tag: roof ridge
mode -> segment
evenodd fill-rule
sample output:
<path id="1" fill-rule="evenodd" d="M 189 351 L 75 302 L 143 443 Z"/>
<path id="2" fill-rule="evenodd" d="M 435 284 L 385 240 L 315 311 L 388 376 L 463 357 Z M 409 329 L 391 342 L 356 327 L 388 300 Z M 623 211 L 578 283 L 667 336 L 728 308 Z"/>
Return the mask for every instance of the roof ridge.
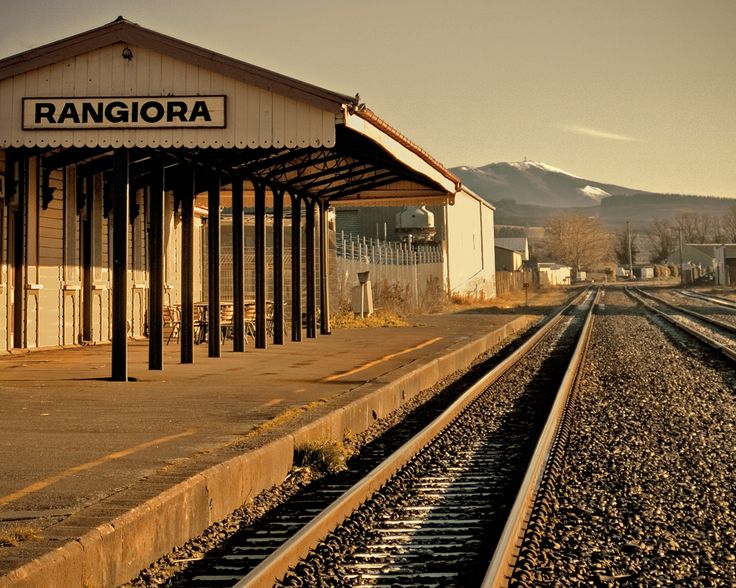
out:
<path id="1" fill-rule="evenodd" d="M 0 81 L 95 49 L 119 42 L 136 43 L 181 58 L 186 54 L 200 65 L 219 71 L 224 75 L 261 87 L 267 90 L 313 102 L 326 109 L 342 110 L 343 105 L 351 105 L 356 101 L 353 97 L 320 87 L 297 79 L 179 39 L 147 28 L 119 16 L 113 22 L 4 58 L 0 60 Z"/>

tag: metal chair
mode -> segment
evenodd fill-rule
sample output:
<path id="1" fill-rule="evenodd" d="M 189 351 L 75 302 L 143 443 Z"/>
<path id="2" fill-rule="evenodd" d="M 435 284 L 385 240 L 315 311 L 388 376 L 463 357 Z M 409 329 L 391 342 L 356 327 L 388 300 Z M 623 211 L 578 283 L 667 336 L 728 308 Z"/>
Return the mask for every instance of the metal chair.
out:
<path id="1" fill-rule="evenodd" d="M 233 323 L 234 309 L 232 304 L 222 304 L 220 310 L 221 341 L 224 343 L 225 340 L 233 337 Z"/>
<path id="2" fill-rule="evenodd" d="M 167 305 L 163 307 L 163 323 L 164 329 L 169 328 L 169 334 L 166 342 L 167 346 L 171 339 L 175 338 L 178 343 L 179 339 L 181 322 L 181 312 L 179 307 L 174 305 Z"/>
<path id="3" fill-rule="evenodd" d="M 245 339 L 246 345 L 248 342 L 248 337 L 249 335 L 255 338 L 256 326 L 256 307 L 255 303 L 246 303 L 244 306 L 244 327 Z"/>

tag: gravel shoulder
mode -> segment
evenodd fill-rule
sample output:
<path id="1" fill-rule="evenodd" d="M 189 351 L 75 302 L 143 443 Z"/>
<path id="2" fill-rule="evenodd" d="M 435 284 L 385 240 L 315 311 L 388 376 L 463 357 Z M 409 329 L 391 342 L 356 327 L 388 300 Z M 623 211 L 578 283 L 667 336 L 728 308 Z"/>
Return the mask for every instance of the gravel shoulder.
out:
<path id="1" fill-rule="evenodd" d="M 536 571 L 535 585 L 650 586 L 736 586 L 736 373 L 734 367 L 664 326 L 666 332 L 620 291 L 607 290 L 604 309 L 596 318 L 591 346 L 578 390 L 572 432 L 549 525 Z"/>

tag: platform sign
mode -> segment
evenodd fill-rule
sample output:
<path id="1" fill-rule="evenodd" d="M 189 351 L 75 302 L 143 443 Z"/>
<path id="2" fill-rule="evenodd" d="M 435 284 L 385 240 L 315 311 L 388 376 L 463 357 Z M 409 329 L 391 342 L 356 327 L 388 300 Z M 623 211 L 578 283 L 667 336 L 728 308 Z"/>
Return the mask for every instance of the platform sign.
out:
<path id="1" fill-rule="evenodd" d="M 58 98 L 24 98 L 22 104 L 22 130 L 128 129 L 187 128 L 226 128 L 225 95 L 212 96 L 124 97 Z"/>

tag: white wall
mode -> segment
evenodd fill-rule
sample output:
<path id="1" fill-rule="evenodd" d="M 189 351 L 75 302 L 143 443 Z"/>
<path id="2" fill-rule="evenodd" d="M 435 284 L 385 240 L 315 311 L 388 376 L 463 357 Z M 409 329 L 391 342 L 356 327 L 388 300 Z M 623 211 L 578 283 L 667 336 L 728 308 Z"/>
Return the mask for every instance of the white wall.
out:
<path id="1" fill-rule="evenodd" d="M 492 206 L 480 198 L 466 191 L 462 191 L 455 195 L 455 205 L 446 206 L 447 240 L 447 277 L 449 293 L 453 293 L 487 298 L 495 296 L 495 266 L 493 221 L 494 213 Z"/>

